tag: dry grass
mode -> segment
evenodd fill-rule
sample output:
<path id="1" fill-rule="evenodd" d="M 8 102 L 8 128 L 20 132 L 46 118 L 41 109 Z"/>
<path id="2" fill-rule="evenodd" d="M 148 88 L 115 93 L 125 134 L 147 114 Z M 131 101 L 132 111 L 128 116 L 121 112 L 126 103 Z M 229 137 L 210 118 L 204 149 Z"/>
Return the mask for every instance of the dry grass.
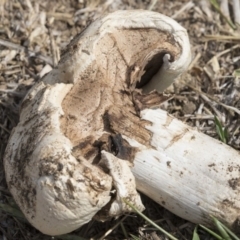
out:
<path id="1" fill-rule="evenodd" d="M 5 183 L 2 162 L 5 147 L 12 128 L 17 124 L 20 104 L 28 89 L 43 75 L 47 68 L 54 67 L 59 59 L 61 49 L 78 33 L 102 13 L 119 9 L 130 9 L 134 8 L 151 9 L 173 17 L 181 24 L 188 29 L 194 55 L 194 59 L 187 73 L 167 91 L 174 96 L 170 101 L 163 105 L 165 109 L 178 118 L 197 128 L 201 131 L 218 139 L 215 127 L 214 116 L 216 115 L 227 129 L 229 134 L 228 144 L 234 148 L 240 150 L 240 77 L 234 77 L 234 71 L 240 68 L 240 47 L 239 43 L 240 35 L 239 31 L 233 31 L 220 15 L 204 1 L 173 0 L 169 1 L 107 0 L 93 0 L 89 1 L 81 0 L 71 0 L 67 1 L 55 0 L 50 1 L 44 0 L 0 0 L 0 148 L 0 203 L 12 205 L 13 201 Z M 146 207 L 145 214 L 180 239 L 191 239 L 194 225 L 175 216 L 149 199 L 143 196 L 144 203 Z M 16 239 L 20 240 L 41 239 L 52 239 L 51 237 L 45 236 L 20 219 L 2 211 L 0 215 L 0 239 Z M 144 239 L 166 239 L 161 234 L 157 233 L 140 218 L 135 215 L 130 215 L 104 239 L 124 239 L 123 226 L 128 233 L 136 235 Z M 93 221 L 78 230 L 74 234 L 88 239 L 92 237 L 99 239 L 109 230 L 118 223 L 120 219 L 111 222 L 99 223 Z M 202 232 L 203 239 L 212 239 L 206 235 Z"/>

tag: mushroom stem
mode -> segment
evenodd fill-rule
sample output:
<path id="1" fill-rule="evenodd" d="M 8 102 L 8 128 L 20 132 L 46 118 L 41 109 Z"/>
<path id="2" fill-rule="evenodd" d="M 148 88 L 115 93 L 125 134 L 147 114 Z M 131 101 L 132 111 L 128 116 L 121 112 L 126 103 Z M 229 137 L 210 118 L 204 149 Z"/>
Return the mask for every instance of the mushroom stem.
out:
<path id="1" fill-rule="evenodd" d="M 122 201 L 123 197 L 142 210 L 144 209 L 136 189 L 134 173 L 137 181 L 137 188 L 178 215 L 198 223 L 204 221 L 201 216 L 215 213 L 221 219 L 223 213 L 227 223 L 231 226 L 239 213 L 239 175 L 238 166 L 239 154 L 222 144 L 191 129 L 169 116 L 164 112 L 156 108 L 166 97 L 156 91 L 162 91 L 186 70 L 191 60 L 190 46 L 186 30 L 173 20 L 156 12 L 140 10 L 130 10 L 111 13 L 95 21 L 79 35 L 74 38 L 65 50 L 57 67 L 43 77 L 42 81 L 36 83 L 26 96 L 21 107 L 20 122 L 11 134 L 4 158 L 6 178 L 11 193 L 30 223 L 45 234 L 58 235 L 73 231 L 89 221 L 94 217 L 99 220 L 103 220 L 126 213 L 132 210 Z M 199 146 L 201 146 L 203 153 L 199 154 Z M 201 196 L 206 197 L 206 202 Z"/>
<path id="2" fill-rule="evenodd" d="M 211 216 L 214 216 L 231 228 L 239 229 L 240 205 L 240 176 L 239 172 L 240 168 L 239 162 L 240 156 L 238 152 L 227 145 L 193 129 L 160 109 L 154 110 L 147 109 L 141 112 L 142 119 L 150 121 L 152 124 L 148 129 L 152 132 L 153 136 L 151 142 L 152 148 L 147 148 L 144 146 L 136 146 L 139 144 L 128 139 L 129 143 L 142 150 L 137 153 L 134 160 L 134 166 L 132 170 L 136 180 L 138 190 L 142 192 L 161 205 L 177 215 L 194 223 L 200 224 L 204 224 L 208 226 L 212 224 Z"/>

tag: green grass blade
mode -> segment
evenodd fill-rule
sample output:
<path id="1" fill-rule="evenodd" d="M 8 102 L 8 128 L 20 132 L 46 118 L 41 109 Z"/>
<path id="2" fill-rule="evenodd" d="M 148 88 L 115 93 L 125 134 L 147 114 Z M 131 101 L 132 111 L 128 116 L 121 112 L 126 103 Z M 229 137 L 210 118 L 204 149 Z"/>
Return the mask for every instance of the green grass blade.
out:
<path id="1" fill-rule="evenodd" d="M 236 30 L 237 28 L 229 18 L 222 13 L 224 12 L 222 12 L 218 3 L 217 0 L 210 0 L 210 2 L 213 6 L 225 20 L 228 24 L 233 30 Z"/>
<path id="2" fill-rule="evenodd" d="M 240 240 L 240 238 L 239 238 L 228 228 L 223 224 L 221 223 L 223 227 L 227 232 L 233 239 L 234 240 Z"/>
<path id="3" fill-rule="evenodd" d="M 125 199 L 122 200 L 129 206 L 139 215 L 149 223 L 161 232 L 165 234 L 165 235 L 169 237 L 169 239 L 174 240 L 179 240 L 173 236 L 166 231 L 155 223 L 150 219 L 147 217 L 142 213 L 133 205 Z"/>
<path id="4" fill-rule="evenodd" d="M 234 77 L 240 77 L 240 68 L 239 68 L 235 70 L 233 74 Z"/>
<path id="5" fill-rule="evenodd" d="M 121 221 L 120 225 L 123 232 L 125 238 L 128 239 L 128 234 L 125 228 L 123 223 Z"/>
<path id="6" fill-rule="evenodd" d="M 229 136 L 227 129 L 227 128 L 224 127 L 224 132 L 223 130 L 224 137 L 226 142 L 224 143 L 227 143 L 227 140 Z"/>
<path id="7" fill-rule="evenodd" d="M 216 130 L 219 137 L 222 142 L 227 143 L 227 136 L 228 134 L 226 128 L 224 128 L 219 120 L 215 115 L 214 117 L 214 121 L 216 126 Z"/>
<path id="8" fill-rule="evenodd" d="M 225 240 L 231 240 L 231 238 L 223 227 L 221 222 L 220 222 L 214 217 L 212 217 L 213 221 L 219 232 L 224 239 Z"/>
<path id="9" fill-rule="evenodd" d="M 193 236 L 192 240 L 200 240 L 200 238 L 197 232 L 198 226 L 196 226 L 193 233 Z"/>
<path id="10" fill-rule="evenodd" d="M 219 240 L 226 240 L 224 239 L 219 235 L 214 232 L 206 227 L 200 224 L 199 226 L 207 232 L 214 237 Z"/>
<path id="11" fill-rule="evenodd" d="M 20 218 L 22 221 L 27 222 L 28 222 L 27 220 L 21 211 L 7 204 L 0 203 L 0 210 L 5 212 L 10 215 L 14 217 Z"/>
<path id="12" fill-rule="evenodd" d="M 128 215 L 126 215 L 120 219 L 116 224 L 113 225 L 115 226 L 113 226 L 104 233 L 102 237 L 101 235 L 100 239 L 99 237 L 98 240 L 102 240 L 106 239 L 106 237 L 110 234 L 128 217 Z"/>
<path id="13" fill-rule="evenodd" d="M 218 135 L 221 140 L 222 142 L 223 140 L 223 130 L 222 125 L 219 120 L 215 115 L 214 117 L 215 124 L 216 126 L 216 130 Z"/>
<path id="14" fill-rule="evenodd" d="M 131 239 L 137 240 L 141 240 L 141 239 L 131 234 L 129 235 L 133 238 Z"/>

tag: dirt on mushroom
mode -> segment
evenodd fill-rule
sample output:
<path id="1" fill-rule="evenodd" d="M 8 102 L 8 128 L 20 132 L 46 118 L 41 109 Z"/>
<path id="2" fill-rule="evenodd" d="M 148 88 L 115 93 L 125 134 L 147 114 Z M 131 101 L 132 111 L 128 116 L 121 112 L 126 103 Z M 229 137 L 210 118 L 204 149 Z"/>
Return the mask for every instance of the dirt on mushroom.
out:
<path id="1" fill-rule="evenodd" d="M 191 60 L 190 46 L 186 30 L 169 17 L 155 12 L 143 10 L 114 11 L 101 17 L 88 26 L 82 33 L 73 39 L 56 67 L 31 88 L 22 102 L 19 122 L 13 130 L 8 142 L 4 157 L 4 165 L 7 184 L 14 199 L 29 222 L 42 233 L 54 236 L 69 233 L 93 219 L 94 215 L 103 216 L 103 220 L 125 214 L 132 211 L 122 199 L 127 199 L 140 210 L 144 210 L 130 167 L 136 163 L 130 158 L 130 162 L 121 159 L 134 151 L 139 152 L 149 144 L 151 151 L 152 144 L 144 136 L 144 132 L 148 133 L 147 127 L 149 121 L 141 120 L 141 116 L 137 114 L 133 99 L 136 91 L 140 94 L 140 90 L 135 89 L 138 82 L 144 87 L 151 88 L 162 91 L 176 79 L 188 66 Z M 94 139 L 89 148 L 93 156 L 86 155 L 78 148 L 79 155 L 72 155 L 72 149 L 83 143 L 84 139 Z M 102 140 L 107 135 L 113 140 L 107 152 L 100 147 L 97 152 L 94 143 Z M 143 148 L 139 149 L 129 144 L 126 149 L 123 143 L 127 144 L 126 138 L 143 144 Z M 109 133 L 104 127 L 105 114 L 108 113 Z M 139 73 L 133 77 L 131 73 L 132 66 L 137 66 Z M 141 77 L 148 73 L 149 79 L 143 83 Z M 159 64 L 154 60 L 156 56 L 164 58 Z M 152 142 L 154 132 L 148 134 Z M 99 210 L 104 207 L 104 214 L 99 214 Z M 96 159 L 100 159 L 99 164 L 93 165 Z M 35 194 L 25 194 L 28 189 Z M 157 36 L 164 41 L 157 41 Z M 153 103 L 159 105 L 154 99 Z M 104 166 L 105 172 L 100 167 Z M 118 112 L 118 116 L 113 115 Z"/>
<path id="2" fill-rule="evenodd" d="M 168 90 L 169 94 L 174 94 L 174 98 L 161 106 L 175 116 L 193 126 L 198 127 L 200 131 L 217 138 L 214 124 L 212 120 L 214 115 L 219 115 L 227 128 L 230 136 L 228 144 L 235 148 L 240 150 L 239 133 L 239 118 L 235 110 L 240 108 L 239 101 L 239 78 L 235 78 L 232 73 L 240 67 L 238 59 L 239 49 L 235 40 L 229 33 L 229 41 L 222 40 L 221 35 L 226 34 L 225 30 L 230 31 L 228 25 L 220 18 L 218 13 L 210 8 L 211 15 L 206 15 L 204 10 L 195 1 L 192 7 L 187 0 L 177 1 L 159 1 L 152 6 L 151 1 L 112 1 L 110 5 L 105 1 L 70 1 L 63 3 L 52 1 L 37 0 L 24 2 L 14 1 L 0 1 L 0 16 L 1 20 L 0 27 L 0 38 L 7 42 L 1 41 L 1 52 L 0 97 L 1 101 L 0 110 L 0 157 L 2 158 L 11 129 L 18 123 L 18 107 L 29 86 L 37 79 L 39 74 L 47 64 L 52 64 L 52 58 L 58 59 L 58 53 L 70 40 L 74 36 L 82 30 L 94 19 L 103 12 L 123 8 L 137 8 L 150 9 L 172 16 L 188 29 L 195 54 L 194 63 L 188 73 L 181 80 Z M 146 212 L 152 219 L 161 221 L 161 225 L 170 232 L 175 232 L 180 239 L 191 239 L 193 225 L 171 214 L 147 198 L 144 202 L 146 207 Z M 16 238 L 21 239 L 50 239 L 38 233 L 34 229 L 15 220 L 9 214 L 1 212 L 1 230 L 8 239 Z M 142 219 L 135 216 L 125 220 L 124 225 L 128 232 L 146 239 L 152 239 L 153 235 L 151 231 L 146 230 Z M 98 238 L 104 234 L 116 222 L 103 224 L 91 222 L 88 226 L 78 231 L 79 235 L 87 238 L 94 236 Z M 1 166 L 1 202 L 7 203 L 11 202 L 4 179 L 4 174 Z M 198 108 L 194 113 L 186 113 L 183 106 L 190 101 Z M 123 233 L 119 227 L 106 239 L 123 239 Z M 209 75 L 208 67 L 212 68 L 216 62 L 208 62 L 215 57 L 220 68 L 215 68 Z M 203 37 L 207 35 L 216 35 L 210 41 Z M 178 11 L 187 5 L 188 9 L 184 11 Z M 48 30 L 43 28 L 48 20 Z M 229 110 L 228 106 L 236 108 Z M 29 26 L 25 23 L 30 20 Z M 47 13 L 46 19 L 43 12 Z M 208 96 L 208 101 L 203 97 Z M 225 106 L 218 103 L 223 102 Z"/>

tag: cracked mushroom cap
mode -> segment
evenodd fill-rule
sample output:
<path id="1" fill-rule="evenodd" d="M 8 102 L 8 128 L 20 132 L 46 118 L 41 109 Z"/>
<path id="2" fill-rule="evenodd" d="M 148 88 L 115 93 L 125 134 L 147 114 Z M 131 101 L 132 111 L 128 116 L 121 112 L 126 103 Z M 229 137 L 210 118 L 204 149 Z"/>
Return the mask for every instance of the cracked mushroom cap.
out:
<path id="1" fill-rule="evenodd" d="M 59 235 L 73 231 L 94 218 L 102 220 L 131 211 L 122 199 L 127 199 L 140 209 L 144 209 L 136 189 L 135 181 L 130 169 L 134 156 L 138 150 L 130 145 L 121 135 L 150 147 L 151 133 L 146 127 L 151 123 L 141 119 L 139 112 L 143 109 L 157 105 L 163 100 L 163 96 L 155 91 L 146 95 L 142 95 L 142 90 L 148 92 L 155 89 L 162 91 L 173 82 L 175 78 L 187 68 L 190 62 L 190 47 L 186 30 L 173 20 L 158 13 L 141 10 L 119 11 L 107 15 L 95 21 L 85 30 L 73 39 L 65 50 L 57 67 L 49 73 L 29 91 L 22 104 L 19 123 L 12 133 L 5 154 L 4 161 L 7 183 L 14 198 L 29 222 L 43 233 L 51 235 Z"/>

